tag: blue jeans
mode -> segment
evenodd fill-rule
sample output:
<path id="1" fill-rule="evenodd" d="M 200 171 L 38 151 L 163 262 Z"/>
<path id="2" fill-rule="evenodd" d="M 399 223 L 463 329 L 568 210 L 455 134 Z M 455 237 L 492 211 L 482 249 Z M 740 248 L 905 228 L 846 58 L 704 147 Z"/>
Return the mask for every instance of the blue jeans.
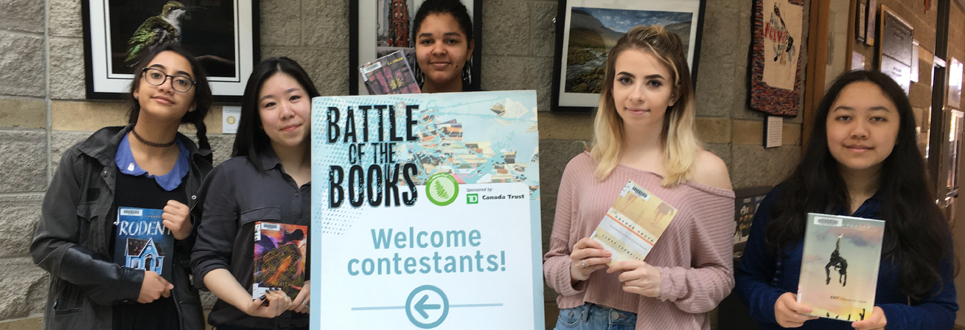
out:
<path id="1" fill-rule="evenodd" d="M 634 330 L 637 317 L 635 313 L 627 312 L 590 303 L 587 303 L 578 307 L 561 310 L 554 330 Z"/>

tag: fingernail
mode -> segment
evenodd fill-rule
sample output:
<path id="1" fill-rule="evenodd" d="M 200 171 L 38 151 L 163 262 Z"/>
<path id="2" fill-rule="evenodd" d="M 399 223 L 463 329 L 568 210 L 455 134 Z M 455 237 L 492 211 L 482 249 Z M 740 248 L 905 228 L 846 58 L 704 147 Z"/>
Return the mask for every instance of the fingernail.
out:
<path id="1" fill-rule="evenodd" d="M 262 294 L 264 295 L 262 295 L 257 299 L 262 300 L 266 299 L 266 295 Z"/>

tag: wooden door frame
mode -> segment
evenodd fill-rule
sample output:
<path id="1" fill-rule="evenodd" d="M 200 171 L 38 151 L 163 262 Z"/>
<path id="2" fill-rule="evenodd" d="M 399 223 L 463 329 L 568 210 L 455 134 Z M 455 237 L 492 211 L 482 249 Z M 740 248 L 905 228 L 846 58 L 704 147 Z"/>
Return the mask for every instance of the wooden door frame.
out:
<path id="1" fill-rule="evenodd" d="M 802 129 L 802 155 L 806 152 L 808 143 L 813 125 L 814 108 L 819 104 L 824 95 L 826 74 L 824 65 L 827 61 L 827 54 L 829 35 L 829 18 L 831 1 L 841 1 L 839 0 L 810 0 L 809 14 L 808 55 L 807 59 L 804 102 L 804 107 L 802 113 L 803 124 Z M 850 71 L 852 63 L 852 54 L 854 42 L 857 0 L 850 0 L 846 41 L 845 71 Z"/>

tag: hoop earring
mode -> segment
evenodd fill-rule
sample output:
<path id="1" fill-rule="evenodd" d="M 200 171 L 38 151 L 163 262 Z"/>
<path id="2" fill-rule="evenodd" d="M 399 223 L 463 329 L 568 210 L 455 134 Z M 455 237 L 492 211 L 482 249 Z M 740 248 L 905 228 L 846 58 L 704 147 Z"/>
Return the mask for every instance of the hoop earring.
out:
<path id="1" fill-rule="evenodd" d="M 472 59 L 468 60 L 461 73 L 462 83 L 463 81 L 463 86 L 470 86 L 472 83 L 472 74 L 471 70 L 472 66 Z"/>

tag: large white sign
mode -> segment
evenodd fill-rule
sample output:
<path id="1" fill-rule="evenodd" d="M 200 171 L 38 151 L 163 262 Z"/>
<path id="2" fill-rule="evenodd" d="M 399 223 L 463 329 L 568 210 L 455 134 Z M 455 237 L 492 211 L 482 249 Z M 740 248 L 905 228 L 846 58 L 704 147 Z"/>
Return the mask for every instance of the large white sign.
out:
<path id="1" fill-rule="evenodd" d="M 538 134 L 536 127 L 536 95 L 531 91 L 445 94 L 423 94 L 314 98 L 312 132 L 313 204 L 311 277 L 312 281 L 311 328 L 320 329 L 528 329 L 544 327 L 539 209 Z"/>

